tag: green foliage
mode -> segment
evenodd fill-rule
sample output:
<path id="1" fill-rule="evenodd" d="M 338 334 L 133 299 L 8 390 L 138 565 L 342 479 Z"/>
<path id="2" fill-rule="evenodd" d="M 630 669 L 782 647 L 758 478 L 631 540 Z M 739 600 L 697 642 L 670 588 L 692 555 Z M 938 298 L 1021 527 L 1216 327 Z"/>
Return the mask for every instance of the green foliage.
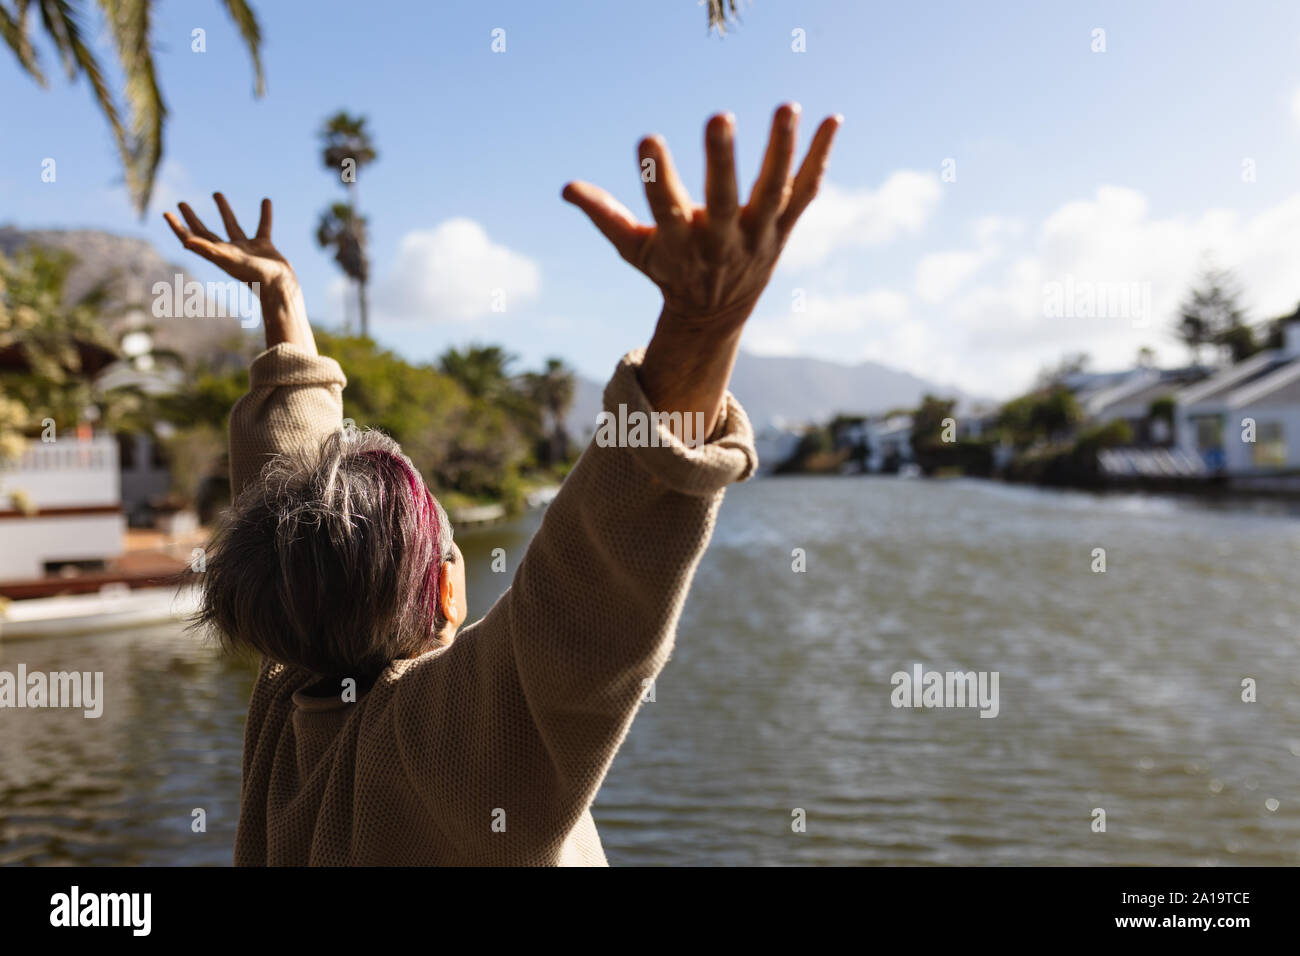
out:
<path id="1" fill-rule="evenodd" d="M 927 393 L 918 408 L 913 412 L 910 439 L 914 461 L 927 474 L 933 473 L 936 469 L 948 465 L 951 456 L 950 443 L 943 442 L 944 420 L 952 417 L 956 402 L 950 399 L 941 399 Z"/>
<path id="2" fill-rule="evenodd" d="M 3 374 L 3 400 L 0 404 L 0 455 L 11 458 L 22 452 L 23 436 L 40 430 L 42 419 L 53 418 L 59 428 L 69 428 L 91 416 L 98 427 L 110 430 L 137 425 L 147 417 L 147 399 L 133 388 L 97 393 L 90 373 L 119 354 L 116 344 L 105 330 L 101 320 L 106 291 L 100 286 L 70 305 L 64 303 L 64 285 L 76 258 L 69 253 L 29 247 L 8 260 L 0 255 L 0 349 L 18 369 Z"/>
<path id="3" fill-rule="evenodd" d="M 999 411 L 994 424 L 1003 439 L 1018 448 L 1025 448 L 1037 443 L 1051 440 L 1069 432 L 1083 420 L 1083 412 L 1071 391 L 1059 383 L 1009 401 Z"/>
<path id="4" fill-rule="evenodd" d="M 1181 306 L 1177 332 L 1185 344 L 1197 355 L 1206 346 L 1218 347 L 1233 363 L 1242 361 L 1257 353 L 1263 346 L 1252 327 L 1247 323 L 1240 305 L 1235 278 L 1228 271 L 1207 269 Z"/>
<path id="5" fill-rule="evenodd" d="M 176 393 L 160 397 L 157 401 L 159 415 L 161 419 L 181 428 L 222 423 L 229 415 L 231 407 L 248 389 L 249 375 L 245 367 L 222 372 L 206 369 L 197 370 L 187 380 L 185 387 Z"/>
<path id="6" fill-rule="evenodd" d="M 1154 420 L 1163 420 L 1172 427 L 1176 410 L 1176 402 L 1175 397 L 1171 394 L 1157 398 L 1151 402 L 1148 412 L 1148 417 Z"/>
<path id="7" fill-rule="evenodd" d="M 1077 456 L 1084 457 L 1095 454 L 1102 449 L 1121 447 L 1132 444 L 1134 438 L 1131 426 L 1123 419 L 1118 419 L 1084 430 L 1079 434 L 1074 443 L 1073 451 Z"/>

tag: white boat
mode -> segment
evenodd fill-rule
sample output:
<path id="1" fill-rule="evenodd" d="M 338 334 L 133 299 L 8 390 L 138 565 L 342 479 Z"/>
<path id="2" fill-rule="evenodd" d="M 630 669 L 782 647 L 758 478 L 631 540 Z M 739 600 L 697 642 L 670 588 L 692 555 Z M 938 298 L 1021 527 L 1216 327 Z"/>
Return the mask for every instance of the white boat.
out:
<path id="1" fill-rule="evenodd" d="M 199 593 L 196 587 L 157 587 L 132 590 L 123 585 L 107 585 L 97 593 L 26 599 L 0 603 L 0 640 L 7 641 L 123 630 L 185 619 L 197 609 Z"/>

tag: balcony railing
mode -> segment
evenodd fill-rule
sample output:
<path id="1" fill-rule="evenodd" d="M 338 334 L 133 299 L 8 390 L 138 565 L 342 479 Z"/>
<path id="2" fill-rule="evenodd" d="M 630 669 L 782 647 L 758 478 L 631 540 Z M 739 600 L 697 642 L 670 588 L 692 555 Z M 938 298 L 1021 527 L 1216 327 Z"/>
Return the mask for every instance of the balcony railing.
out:
<path id="1" fill-rule="evenodd" d="M 13 507 L 9 496 L 19 491 L 31 505 L 38 509 L 46 508 L 112 505 L 120 503 L 120 482 L 117 441 L 111 436 L 104 435 L 88 440 L 69 438 L 54 442 L 32 441 L 18 459 L 0 465 L 0 510 Z"/>

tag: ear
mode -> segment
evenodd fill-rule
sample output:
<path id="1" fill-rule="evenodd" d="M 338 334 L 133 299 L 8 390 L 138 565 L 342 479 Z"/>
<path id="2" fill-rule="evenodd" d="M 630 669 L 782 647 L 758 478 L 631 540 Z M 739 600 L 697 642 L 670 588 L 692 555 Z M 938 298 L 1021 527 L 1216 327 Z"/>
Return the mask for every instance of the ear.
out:
<path id="1" fill-rule="evenodd" d="M 459 600 L 455 592 L 449 567 L 450 561 L 441 566 L 439 578 L 439 604 L 444 618 L 454 625 L 459 625 L 460 615 L 464 610 L 460 605 L 463 598 Z"/>

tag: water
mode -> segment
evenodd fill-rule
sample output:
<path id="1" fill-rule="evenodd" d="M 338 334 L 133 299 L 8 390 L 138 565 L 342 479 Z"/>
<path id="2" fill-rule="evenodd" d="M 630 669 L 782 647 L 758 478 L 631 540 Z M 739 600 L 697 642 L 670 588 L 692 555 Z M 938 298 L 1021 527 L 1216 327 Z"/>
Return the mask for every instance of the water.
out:
<path id="1" fill-rule="evenodd" d="M 1098 497 L 977 483 L 850 478 L 763 479 L 731 490 L 681 624 L 676 650 L 611 770 L 594 810 L 612 864 L 1296 864 L 1300 859 L 1300 574 L 1295 561 L 1300 521 L 1284 514 L 1219 511 L 1165 498 Z M 98 722 L 63 711 L 0 711 L 0 863 L 229 864 L 237 814 L 241 737 L 252 672 L 171 629 L 118 635 L 0 644 L 0 668 L 104 670 L 109 703 Z M 919 662 L 928 669 L 1000 672 L 1000 714 L 984 720 L 974 710 L 894 709 L 889 677 Z M 490 572 L 491 549 L 505 547 L 510 569 L 538 522 L 535 518 L 463 537 L 474 614 L 490 606 L 510 576 Z M 1258 681 L 1258 703 L 1241 702 L 1241 680 Z M 791 571 L 793 548 L 806 549 L 807 573 Z M 1107 571 L 1093 574 L 1093 548 L 1105 548 Z M 1093 809 L 1106 810 L 1106 833 L 1092 832 Z M 206 811 L 206 833 L 191 828 L 195 808 Z M 796 807 L 806 814 L 806 833 L 791 830 Z"/>

